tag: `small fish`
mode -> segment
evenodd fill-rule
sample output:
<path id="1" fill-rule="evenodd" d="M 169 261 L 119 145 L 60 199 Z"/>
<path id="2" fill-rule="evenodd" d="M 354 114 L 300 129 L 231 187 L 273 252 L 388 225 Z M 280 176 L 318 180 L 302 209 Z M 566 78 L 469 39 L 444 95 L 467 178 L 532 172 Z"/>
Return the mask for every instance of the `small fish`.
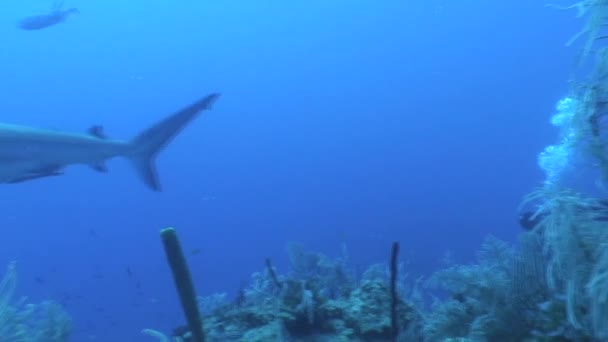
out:
<path id="1" fill-rule="evenodd" d="M 536 213 L 531 211 L 527 211 L 519 215 L 519 223 L 522 228 L 527 231 L 532 231 L 537 225 L 541 223 L 546 216 L 546 214 L 542 213 Z"/>
<path id="2" fill-rule="evenodd" d="M 17 23 L 17 27 L 24 30 L 38 30 L 46 28 L 57 24 L 62 22 L 66 20 L 68 16 L 75 13 L 79 13 L 78 9 L 75 8 L 63 9 L 61 4 L 57 4 L 52 8 L 50 12 L 43 14 L 31 16 L 24 18 Z"/>

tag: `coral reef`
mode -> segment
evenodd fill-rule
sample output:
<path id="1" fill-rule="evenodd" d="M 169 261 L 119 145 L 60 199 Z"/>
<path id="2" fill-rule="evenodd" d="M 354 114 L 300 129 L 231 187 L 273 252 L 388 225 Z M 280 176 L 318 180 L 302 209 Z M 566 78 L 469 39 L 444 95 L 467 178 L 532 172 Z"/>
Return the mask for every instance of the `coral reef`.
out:
<path id="1" fill-rule="evenodd" d="M 204 322 L 211 340 L 226 340 L 230 338 L 239 341 L 389 341 L 391 334 L 390 309 L 391 298 L 387 279 L 375 277 L 363 278 L 358 282 L 341 259 L 333 260 L 320 253 L 306 252 L 300 245 L 291 245 L 289 249 L 293 272 L 284 276 L 276 273 L 279 283 L 273 279 L 274 270 L 253 274 L 251 285 L 243 291 L 243 296 L 239 301 L 221 306 Z M 421 315 L 414 306 L 404 301 L 398 301 L 400 327 L 415 326 L 421 322 Z"/>
<path id="2" fill-rule="evenodd" d="M 605 38 L 601 33 L 601 29 L 608 23 L 608 1 L 604 0 L 582 0 L 580 1 L 568 6 L 564 6 L 552 4 L 548 5 L 551 7 L 562 10 L 577 9 L 577 17 L 582 18 L 586 16 L 587 20 L 584 27 L 567 41 L 566 46 L 570 46 L 581 37 L 587 36 L 587 39 L 584 44 L 581 54 L 581 63 L 590 54 L 596 41 Z"/>
<path id="3" fill-rule="evenodd" d="M 201 312 L 205 313 L 204 327 L 210 341 L 391 341 L 391 294 L 389 276 L 385 265 L 373 265 L 357 280 L 343 258 L 332 259 L 322 254 L 306 251 L 301 245 L 293 244 L 288 247 L 291 263 L 291 273 L 280 274 L 267 263 L 266 271 L 253 273 L 249 286 L 243 289 L 235 301 L 225 301 L 225 296 L 219 295 L 200 299 Z M 397 319 L 401 331 L 400 338 L 404 341 L 422 341 L 422 314 L 403 294 L 397 301 Z"/>
<path id="4" fill-rule="evenodd" d="M 480 249 L 475 263 L 462 265 L 454 264 L 436 272 L 426 280 L 426 290 L 423 297 L 405 277 L 399 280 L 396 317 L 399 329 L 398 341 L 599 341 L 608 339 L 608 253 L 604 248 L 608 243 L 608 233 L 603 228 L 608 218 L 608 204 L 571 191 L 551 192 L 551 201 L 547 201 L 546 188 L 541 188 L 526 200 L 542 199 L 535 215 L 542 216 L 533 230 L 521 233 L 517 247 L 489 236 Z M 332 259 L 320 253 L 306 251 L 301 245 L 293 244 L 288 247 L 292 271 L 282 274 L 267 260 L 265 270 L 252 275 L 250 284 L 231 302 L 224 293 L 198 299 L 200 310 L 204 315 L 203 326 L 209 341 L 393 341 L 391 327 L 391 278 L 386 264 L 371 265 L 360 277 L 351 270 L 345 257 Z M 146 330 L 146 333 L 165 341 L 171 340 L 160 333 Z M 189 341 L 181 337 L 173 337 L 174 341 Z"/>
<path id="5" fill-rule="evenodd" d="M 71 319 L 59 304 L 51 301 L 46 301 L 39 304 L 27 304 L 24 299 L 17 301 L 14 300 L 14 294 L 16 287 L 17 280 L 16 263 L 11 263 L 8 267 L 7 271 L 0 283 L 0 341 L 21 342 L 64 342 L 69 341 L 72 328 Z"/>

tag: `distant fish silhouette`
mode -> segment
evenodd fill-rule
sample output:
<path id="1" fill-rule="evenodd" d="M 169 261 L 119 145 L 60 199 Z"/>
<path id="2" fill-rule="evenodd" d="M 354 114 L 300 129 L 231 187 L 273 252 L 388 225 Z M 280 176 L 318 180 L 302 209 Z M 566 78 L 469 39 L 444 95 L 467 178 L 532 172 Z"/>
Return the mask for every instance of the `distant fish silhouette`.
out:
<path id="1" fill-rule="evenodd" d="M 55 4 L 52 8 L 50 12 L 43 14 L 31 16 L 24 18 L 17 23 L 17 27 L 24 30 L 38 30 L 46 28 L 57 24 L 62 22 L 66 20 L 69 15 L 74 13 L 78 13 L 78 9 L 74 8 L 62 9 L 62 3 L 60 2 Z"/>

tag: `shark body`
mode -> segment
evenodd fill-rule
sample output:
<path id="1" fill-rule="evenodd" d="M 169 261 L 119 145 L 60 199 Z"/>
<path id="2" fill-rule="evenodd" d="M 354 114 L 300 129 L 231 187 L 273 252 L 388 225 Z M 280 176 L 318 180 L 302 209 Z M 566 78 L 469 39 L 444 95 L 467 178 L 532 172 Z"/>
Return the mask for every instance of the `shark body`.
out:
<path id="1" fill-rule="evenodd" d="M 79 164 L 89 165 L 99 171 L 105 171 L 105 161 L 115 157 L 124 157 L 130 160 L 140 177 L 149 188 L 159 192 L 161 188 L 154 162 L 156 156 L 176 135 L 203 111 L 209 109 L 220 95 L 215 93 L 206 96 L 146 129 L 130 141 L 107 139 L 99 125 L 90 129 L 88 134 L 70 133 L 16 125 L 0 124 L 0 183 L 18 183 L 40 178 L 62 175 L 65 168 L 70 165 Z"/>

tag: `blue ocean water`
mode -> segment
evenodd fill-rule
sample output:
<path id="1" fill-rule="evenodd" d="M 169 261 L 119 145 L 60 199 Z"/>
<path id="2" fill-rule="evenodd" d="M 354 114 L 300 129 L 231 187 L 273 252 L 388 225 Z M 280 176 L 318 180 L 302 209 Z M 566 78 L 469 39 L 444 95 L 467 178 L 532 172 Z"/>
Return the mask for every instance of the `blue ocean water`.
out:
<path id="1" fill-rule="evenodd" d="M 577 50 L 563 45 L 581 26 L 572 13 L 545 8 L 543 1 L 416 0 L 410 1 L 141 1 L 65 1 L 81 11 L 60 24 L 40 31 L 20 31 L 14 24 L 21 18 L 48 9 L 53 2 L 28 0 L 5 3 L 0 14 L 1 121 L 84 133 L 90 125 L 103 124 L 109 136 L 127 140 L 152 123 L 210 92 L 222 92 L 220 100 L 170 144 L 159 156 L 158 166 L 164 191 L 156 194 L 145 187 L 125 160 L 110 161 L 108 174 L 100 174 L 84 166 L 70 167 L 64 176 L 0 187 L 1 267 L 17 259 L 20 293 L 35 301 L 51 298 L 62 302 L 74 320 L 73 341 L 150 341 L 139 333 L 144 327 L 168 331 L 184 322 L 159 238 L 160 228 L 176 226 L 187 250 L 199 295 L 225 291 L 233 297 L 252 272 L 263 268 L 265 257 L 271 257 L 279 269 L 287 268 L 286 243 L 293 240 L 329 255 L 339 255 L 343 245 L 357 265 L 388 260 L 391 241 L 400 240 L 408 272 L 425 275 L 437 267 L 447 250 L 459 261 L 469 261 L 488 233 L 513 242 L 519 230 L 516 210 L 522 196 L 543 180 L 535 157 L 556 135 L 548 120 L 558 99 L 564 96 Z"/>

